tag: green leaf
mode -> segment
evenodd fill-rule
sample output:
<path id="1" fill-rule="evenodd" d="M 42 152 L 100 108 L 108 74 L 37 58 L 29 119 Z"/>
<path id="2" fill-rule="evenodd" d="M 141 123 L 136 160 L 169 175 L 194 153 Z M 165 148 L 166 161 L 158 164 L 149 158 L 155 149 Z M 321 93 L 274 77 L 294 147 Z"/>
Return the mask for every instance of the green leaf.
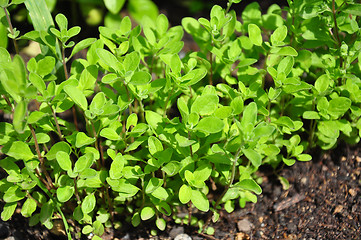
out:
<path id="1" fill-rule="evenodd" d="M 201 119 L 195 129 L 202 132 L 210 134 L 215 133 L 217 133 L 223 130 L 224 126 L 224 122 L 220 119 L 216 117 L 206 117 Z"/>
<path id="2" fill-rule="evenodd" d="M 118 73 L 122 72 L 121 71 L 120 67 L 120 63 L 116 57 L 111 53 L 108 51 L 104 49 L 97 49 L 96 52 L 98 56 L 106 65 L 110 67 Z"/>
<path id="3" fill-rule="evenodd" d="M 71 151 L 71 148 L 68 143 L 64 142 L 58 142 L 53 145 L 50 150 L 46 155 L 46 156 L 48 160 L 52 160 L 56 159 L 56 156 L 58 152 L 64 152 L 69 155 L 70 155 Z"/>
<path id="4" fill-rule="evenodd" d="M 262 37 L 260 28 L 256 25 L 252 23 L 248 25 L 248 31 L 249 37 L 251 41 L 254 45 L 261 46 L 263 41 L 262 42 Z"/>
<path id="5" fill-rule="evenodd" d="M 104 3 L 107 9 L 113 14 L 118 14 L 119 12 L 122 8 L 125 2 L 125 0 L 104 0 Z"/>
<path id="6" fill-rule="evenodd" d="M 271 36 L 271 42 L 273 46 L 277 46 L 282 43 L 287 36 L 287 27 L 284 25 L 282 25 L 275 30 Z"/>
<path id="7" fill-rule="evenodd" d="M 32 198 L 27 198 L 27 199 L 24 203 L 21 210 L 21 214 L 25 217 L 31 217 L 32 215 L 35 211 L 37 207 L 36 201 Z"/>
<path id="8" fill-rule="evenodd" d="M 19 133 L 23 133 L 25 129 L 26 125 L 25 121 L 25 117 L 27 112 L 27 106 L 28 104 L 24 101 L 26 100 L 19 101 L 15 108 L 13 117 L 13 121 L 14 129 Z"/>
<path id="9" fill-rule="evenodd" d="M 57 14 L 55 18 L 55 20 L 58 25 L 60 29 L 60 31 L 67 30 L 68 28 L 68 21 L 66 17 L 63 14 L 59 13 L 61 14 Z"/>
<path id="10" fill-rule="evenodd" d="M 106 98 L 104 92 L 98 92 L 94 97 L 89 107 L 89 109 L 93 114 L 100 115 L 104 112 L 103 108 L 106 102 Z"/>
<path id="11" fill-rule="evenodd" d="M 3 210 L 1 214 L 1 218 L 3 221 L 7 221 L 11 218 L 15 211 L 17 206 L 17 202 L 14 202 L 10 203 L 6 203 L 3 208 Z"/>
<path id="12" fill-rule="evenodd" d="M 94 91 L 95 82 L 96 82 L 98 75 L 98 68 L 94 65 L 90 65 L 83 70 L 80 77 L 79 84 L 77 88 L 83 92 L 85 96 L 87 96 L 91 95 Z"/>
<path id="13" fill-rule="evenodd" d="M 31 72 L 29 75 L 29 80 L 38 90 L 43 96 L 44 94 L 44 92 L 46 88 L 45 82 L 44 81 L 38 74 Z"/>
<path id="14" fill-rule="evenodd" d="M 76 104 L 85 111 L 88 107 L 88 103 L 86 98 L 82 91 L 77 88 L 77 87 L 70 85 L 65 85 L 63 89 L 74 102 Z"/>
<path id="15" fill-rule="evenodd" d="M 294 123 L 290 118 L 286 116 L 281 116 L 283 117 L 278 118 L 275 123 L 277 123 L 279 125 L 287 127 L 292 130 L 293 129 L 295 129 L 295 127 Z"/>
<path id="16" fill-rule="evenodd" d="M 141 22 L 145 20 L 144 16 L 148 16 L 151 19 L 155 21 L 159 14 L 157 6 L 150 0 L 129 0 L 127 8 L 130 14 L 137 22 Z"/>
<path id="17" fill-rule="evenodd" d="M 236 115 L 238 115 L 242 113 L 244 106 L 244 102 L 242 97 L 240 96 L 236 97 L 231 101 L 230 107 L 231 106 L 233 110 L 233 114 Z"/>
<path id="18" fill-rule="evenodd" d="M 288 180 L 285 178 L 281 176 L 278 176 L 278 178 L 282 185 L 283 190 L 285 190 L 289 189 L 290 185 Z"/>
<path id="19" fill-rule="evenodd" d="M 321 133 L 327 137 L 331 139 L 336 139 L 338 138 L 340 133 L 339 132 L 338 126 L 336 122 L 337 121 L 321 121 L 317 126 L 318 129 L 320 133 Z"/>
<path id="20" fill-rule="evenodd" d="M 123 63 L 126 70 L 127 71 L 135 71 L 138 67 L 140 63 L 140 57 L 139 53 L 134 51 L 126 55 Z"/>
<path id="21" fill-rule="evenodd" d="M 131 126 L 135 127 L 136 126 L 138 121 L 138 117 L 137 114 L 133 113 L 132 114 L 128 116 L 126 123 L 126 128 L 128 131 Z"/>
<path id="22" fill-rule="evenodd" d="M 151 178 L 146 186 L 145 191 L 148 194 L 153 192 L 158 188 L 162 186 L 164 181 L 161 179 L 153 177 L 154 178 Z"/>
<path id="23" fill-rule="evenodd" d="M 151 193 L 152 196 L 164 201 L 169 197 L 169 195 L 165 188 L 161 187 L 160 187 L 156 189 Z"/>
<path id="24" fill-rule="evenodd" d="M 66 201 L 70 200 L 74 193 L 74 187 L 70 186 L 62 186 L 58 188 L 57 187 L 56 193 L 57 197 L 60 202 L 68 202 Z"/>
<path id="25" fill-rule="evenodd" d="M 95 138 L 88 137 L 84 132 L 78 132 L 76 136 L 76 140 L 75 145 L 77 148 L 80 148 L 84 146 L 89 145 L 95 142 Z"/>
<path id="26" fill-rule="evenodd" d="M 193 190 L 192 188 L 191 193 L 191 200 L 194 206 L 201 211 L 206 212 L 208 212 L 209 208 L 209 202 L 205 194 L 202 192 L 198 190 Z"/>
<path id="27" fill-rule="evenodd" d="M 86 154 L 82 156 L 75 162 L 74 171 L 75 173 L 79 173 L 88 168 L 92 165 L 95 159 L 93 153 L 86 153 Z"/>
<path id="28" fill-rule="evenodd" d="M 159 230 L 164 231 L 166 228 L 166 221 L 162 218 L 157 218 L 156 222 L 156 226 L 157 226 Z"/>
<path id="29" fill-rule="evenodd" d="M 170 65 L 172 72 L 177 73 L 175 74 L 180 74 L 182 65 L 182 63 L 178 54 L 173 54 L 170 61 Z"/>
<path id="30" fill-rule="evenodd" d="M 132 219 L 131 221 L 133 226 L 135 227 L 139 226 L 139 225 L 141 221 L 140 215 L 139 212 L 135 212 L 133 216 L 132 215 Z"/>
<path id="31" fill-rule="evenodd" d="M 277 55 L 284 56 L 294 56 L 294 57 L 298 56 L 298 55 L 297 51 L 293 48 L 289 46 L 284 46 L 286 47 L 278 48 L 272 48 L 270 52 Z"/>
<path id="32" fill-rule="evenodd" d="M 161 36 L 167 32 L 169 25 L 168 19 L 167 18 L 164 14 L 160 14 L 157 18 L 156 21 L 157 31 Z"/>
<path id="33" fill-rule="evenodd" d="M 83 200 L 81 207 L 83 213 L 87 214 L 91 213 L 94 209 L 96 205 L 96 199 L 94 195 L 95 194 L 89 194 L 91 195 L 87 195 Z"/>
<path id="34" fill-rule="evenodd" d="M 141 218 L 143 221 L 147 220 L 151 218 L 155 215 L 155 211 L 152 207 L 146 206 L 148 207 L 144 207 L 141 211 L 141 215 L 140 213 Z"/>
<path id="35" fill-rule="evenodd" d="M 125 161 L 123 157 L 119 152 L 111 164 L 110 168 L 109 173 L 110 178 L 114 179 L 118 179 L 122 177 L 123 173 L 122 171 L 124 167 L 125 163 Z"/>
<path id="36" fill-rule="evenodd" d="M 193 140 L 190 140 L 187 138 L 183 136 L 178 133 L 176 133 L 175 138 L 177 142 L 180 147 L 188 147 L 195 143 L 197 142 Z"/>
<path id="37" fill-rule="evenodd" d="M 242 149 L 242 150 L 244 154 L 251 162 L 255 167 L 259 167 L 261 165 L 262 161 L 262 157 L 259 153 L 252 149 Z"/>
<path id="38" fill-rule="evenodd" d="M 37 63 L 37 68 L 36 73 L 41 76 L 43 77 L 51 73 L 55 66 L 55 58 L 50 56 L 46 56 Z"/>
<path id="39" fill-rule="evenodd" d="M 312 160 L 312 156 L 308 154 L 301 154 L 296 156 L 298 161 L 308 161 Z"/>
<path id="40" fill-rule="evenodd" d="M 316 79 L 315 86 L 316 90 L 320 93 L 325 92 L 328 88 L 331 82 L 329 76 L 326 74 L 321 75 L 317 80 Z"/>
<path id="41" fill-rule="evenodd" d="M 327 110 L 328 113 L 335 118 L 338 118 L 342 116 L 348 111 L 351 106 L 352 103 L 350 99 L 345 97 L 336 97 L 329 102 L 329 106 Z"/>
<path id="42" fill-rule="evenodd" d="M 148 139 L 148 148 L 151 155 L 155 155 L 158 152 L 163 151 L 163 146 L 161 142 L 156 137 L 152 136 L 151 135 Z"/>
<path id="43" fill-rule="evenodd" d="M 194 112 L 202 116 L 205 115 L 211 115 L 217 108 L 217 107 L 219 100 L 217 95 L 209 94 L 198 96 L 192 105 L 191 108 L 191 112 Z"/>
<path id="44" fill-rule="evenodd" d="M 27 161 L 35 157 L 34 155 L 27 144 L 25 142 L 19 141 L 14 141 L 8 149 L 8 147 L 4 147 L 1 149 L 3 153 L 18 160 L 23 160 Z"/>
<path id="45" fill-rule="evenodd" d="M 247 128 L 247 125 L 255 126 L 257 119 L 257 114 L 258 110 L 257 109 L 257 104 L 254 102 L 252 102 L 246 106 L 243 112 L 243 116 L 241 121 L 242 131 Z"/>
<path id="46" fill-rule="evenodd" d="M 130 84 L 138 86 L 139 85 L 144 85 L 148 84 L 151 80 L 152 79 L 151 75 L 147 72 L 141 71 L 137 72 L 135 72 L 132 77 L 130 81 Z"/>
<path id="47" fill-rule="evenodd" d="M 102 236 L 104 233 L 104 227 L 102 223 L 98 220 L 97 220 L 93 222 L 93 227 L 95 236 L 100 236 Z M 101 240 L 101 238 L 99 237 L 99 240 Z M 95 237 L 91 238 L 94 239 L 94 238 Z"/>
<path id="48" fill-rule="evenodd" d="M 110 140 L 116 141 L 121 139 L 120 135 L 113 129 L 111 128 L 105 128 L 101 130 L 100 135 L 101 136 Z"/>
<path id="49" fill-rule="evenodd" d="M 59 165 L 63 170 L 68 171 L 72 169 L 72 162 L 71 162 L 69 154 L 63 151 L 60 151 L 56 153 L 56 159 Z"/>
<path id="50" fill-rule="evenodd" d="M 302 117 L 305 119 L 320 119 L 320 114 L 319 116 L 318 112 L 314 111 L 304 111 Z"/>
<path id="51" fill-rule="evenodd" d="M 286 56 L 288 57 L 283 58 L 279 64 L 277 70 L 278 74 L 283 73 L 284 73 L 286 77 L 288 76 L 291 71 L 294 64 L 294 58 L 290 56 Z"/>
<path id="52" fill-rule="evenodd" d="M 26 192 L 21 191 L 21 190 L 18 185 L 13 185 L 15 186 L 12 186 L 7 189 L 6 190 L 3 196 L 3 200 L 8 203 L 15 202 L 22 200 L 26 195 Z"/>
<path id="53" fill-rule="evenodd" d="M 361 4 L 347 4 L 345 9 L 342 10 L 342 12 L 344 12 L 348 14 L 351 14 L 357 16 L 361 16 Z"/>
<path id="54" fill-rule="evenodd" d="M 92 45 L 97 39 L 95 38 L 86 38 L 88 39 L 84 39 L 76 44 L 73 49 L 70 56 L 69 55 L 68 59 L 72 58 L 75 54 L 88 47 Z"/>
<path id="55" fill-rule="evenodd" d="M 52 201 L 53 200 L 50 200 L 44 204 L 43 205 L 41 209 L 39 218 L 40 222 L 44 224 L 51 221 L 51 218 L 53 214 L 54 210 L 54 205 Z"/>
<path id="56" fill-rule="evenodd" d="M 183 184 L 180 189 L 179 192 L 178 196 L 181 203 L 183 204 L 187 204 L 191 199 L 192 192 L 192 188 L 184 184 Z"/>
<path id="57" fill-rule="evenodd" d="M 128 180 L 124 179 L 116 180 L 112 180 L 109 178 L 107 178 L 107 181 L 113 190 L 120 193 L 120 194 L 125 196 L 126 197 L 131 197 L 135 195 L 139 190 L 139 188 L 130 183 Z"/>
<path id="58" fill-rule="evenodd" d="M 91 233 L 93 231 L 93 227 L 89 225 L 87 225 L 83 227 L 82 232 L 82 233 L 86 235 Z"/>
<path id="59" fill-rule="evenodd" d="M 156 129 L 159 123 L 160 123 L 164 120 L 161 119 L 163 119 L 161 115 L 155 112 L 151 111 L 145 111 L 145 117 L 148 124 L 154 129 Z"/>
<path id="60" fill-rule="evenodd" d="M 245 179 L 236 184 L 238 186 L 244 189 L 244 190 L 248 190 L 253 192 L 259 195 L 260 194 L 262 193 L 262 190 L 260 186 L 252 179 Z"/>

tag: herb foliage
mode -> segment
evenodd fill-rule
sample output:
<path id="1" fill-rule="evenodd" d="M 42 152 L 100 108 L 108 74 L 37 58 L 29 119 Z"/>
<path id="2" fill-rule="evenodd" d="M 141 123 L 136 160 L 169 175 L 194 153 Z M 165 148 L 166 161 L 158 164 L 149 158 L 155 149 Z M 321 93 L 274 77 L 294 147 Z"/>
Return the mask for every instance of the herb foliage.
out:
<path id="1" fill-rule="evenodd" d="M 219 208 L 231 213 L 237 205 L 244 207 L 247 202 L 257 202 L 257 197 L 262 191 L 257 171 L 263 164 L 271 165 L 284 187 L 288 189 L 288 181 L 279 174 L 283 165 L 291 166 L 297 161 L 309 161 L 312 157 L 305 150 L 318 146 L 325 150 L 333 148 L 341 140 L 354 144 L 359 142 L 361 134 L 361 90 L 360 71 L 361 45 L 358 21 L 361 14 L 361 5 L 347 0 L 310 1 L 288 0 L 289 7 L 282 9 L 274 3 L 263 16 L 257 3 L 251 3 L 242 13 L 240 22 L 231 6 L 240 0 L 229 0 L 227 10 L 216 5 L 212 8 L 209 19 L 185 17 L 181 26 L 171 26 L 163 13 L 155 18 L 143 18 L 142 25 L 133 26 L 129 17 L 124 17 L 117 28 L 99 27 L 99 39 L 89 38 L 76 43 L 70 40 L 81 31 L 80 27 L 69 27 L 67 18 L 59 13 L 55 18 L 55 25 L 49 12 L 39 12 L 35 6 L 37 0 L 11 1 L 0 1 L 4 12 L 12 4 L 25 3 L 36 29 L 22 35 L 12 27 L 8 17 L 9 37 L 15 41 L 25 39 L 37 42 L 41 45 L 42 53 L 26 62 L 18 55 L 11 56 L 5 48 L 0 48 L 0 107 L 11 116 L 11 122 L 0 122 L 0 141 L 3 158 L 0 165 L 6 173 L 0 181 L 0 197 L 6 203 L 0 216 L 4 220 L 9 220 L 20 202 L 23 217 L 29 217 L 31 225 L 42 224 L 52 229 L 54 219 L 62 218 L 69 239 L 93 233 L 98 240 L 106 227 L 119 226 L 119 215 L 137 227 L 143 221 L 153 220 L 160 231 L 165 230 L 169 217 L 179 222 L 198 225 L 200 231 L 213 232 L 209 222 L 219 220 Z M 184 31 L 191 35 L 199 47 L 199 51 L 190 52 L 181 58 Z M 192 214 L 196 210 L 211 214 L 198 222 Z M 189 215 L 182 220 L 176 216 L 183 205 L 188 209 Z M 88 47 L 86 59 L 72 59 L 76 53 Z M 41 25 L 38 16 L 50 19 Z M 63 119 L 69 112 L 73 119 Z M 75 230 L 81 225 L 81 232 Z"/>

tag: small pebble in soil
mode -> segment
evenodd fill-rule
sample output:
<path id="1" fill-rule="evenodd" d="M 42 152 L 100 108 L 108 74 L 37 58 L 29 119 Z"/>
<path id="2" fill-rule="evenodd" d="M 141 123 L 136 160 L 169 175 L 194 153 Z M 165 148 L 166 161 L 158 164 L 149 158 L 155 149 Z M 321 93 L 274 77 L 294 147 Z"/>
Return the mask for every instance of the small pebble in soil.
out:
<path id="1" fill-rule="evenodd" d="M 184 227 L 180 226 L 179 227 L 175 227 L 170 230 L 169 235 L 170 238 L 173 239 L 177 236 L 184 233 Z"/>
<path id="2" fill-rule="evenodd" d="M 4 238 L 8 237 L 10 233 L 9 232 L 9 228 L 7 224 L 8 223 L 0 222 L 0 237 L 1 239 Z"/>
<path id="3" fill-rule="evenodd" d="M 251 231 L 252 229 L 252 223 L 247 219 L 243 219 L 237 222 L 238 231 L 243 232 L 247 233 Z"/>
<path id="4" fill-rule="evenodd" d="M 174 240 L 192 240 L 192 239 L 189 235 L 182 233 L 184 234 L 180 234 L 175 237 Z"/>

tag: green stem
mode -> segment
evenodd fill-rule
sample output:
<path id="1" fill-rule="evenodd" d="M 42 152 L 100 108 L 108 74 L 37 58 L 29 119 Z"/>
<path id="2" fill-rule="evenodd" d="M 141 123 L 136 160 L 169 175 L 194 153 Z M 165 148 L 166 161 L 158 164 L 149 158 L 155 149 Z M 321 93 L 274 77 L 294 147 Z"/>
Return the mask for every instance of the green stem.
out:
<path id="1" fill-rule="evenodd" d="M 338 30 L 338 27 L 336 17 L 335 2 L 335 0 L 332 0 L 332 9 L 334 24 L 334 28 L 336 36 L 338 43 L 339 46 L 341 46 L 341 42 Z"/>
<path id="2" fill-rule="evenodd" d="M 163 113 L 163 117 L 165 118 L 167 113 L 167 107 L 171 97 L 172 96 L 174 91 L 175 85 L 173 85 L 173 87 L 171 91 L 169 93 L 165 102 Z"/>
<path id="3" fill-rule="evenodd" d="M 26 161 L 23 161 L 25 166 L 28 171 L 28 173 L 32 180 L 36 182 L 38 187 L 44 191 L 53 202 L 63 221 L 64 227 L 67 234 L 68 240 L 72 240 L 72 238 L 70 232 L 69 226 L 67 222 L 67 220 L 61 209 L 61 203 L 58 202 L 56 198 L 54 198 L 50 192 L 42 183 L 34 174 L 32 170 L 29 166 Z"/>
<path id="4" fill-rule="evenodd" d="M 69 78 L 67 69 L 66 65 L 65 54 L 65 50 L 63 46 L 61 47 L 62 55 L 62 62 L 64 70 L 65 78 L 66 79 L 68 79 Z"/>
<path id="5" fill-rule="evenodd" d="M 228 2 L 227 4 L 227 8 L 225 12 L 227 14 L 229 11 L 232 5 L 232 2 Z"/>
<path id="6" fill-rule="evenodd" d="M 210 70 L 210 72 L 209 85 L 213 85 L 213 55 L 211 51 L 210 54 L 210 67 L 211 65 Z"/>
<path id="7" fill-rule="evenodd" d="M 217 208 L 219 204 L 220 204 L 222 199 L 232 185 L 235 177 L 237 163 L 241 153 L 241 147 L 237 152 L 234 158 L 232 166 L 232 170 L 230 179 L 228 183 L 225 187 L 225 188 L 220 197 L 219 196 L 214 206 L 214 210 L 217 211 Z M 203 225 L 202 230 L 201 232 L 203 233 L 211 221 L 212 215 L 209 215 L 209 216 L 205 224 Z"/>
<path id="8" fill-rule="evenodd" d="M 57 132 L 61 140 L 63 140 L 63 136 L 61 131 L 60 126 L 57 119 L 56 114 L 54 110 L 50 104 L 48 102 L 48 105 L 50 108 L 52 112 L 53 117 L 54 119 L 57 130 Z"/>
<path id="9" fill-rule="evenodd" d="M 9 15 L 7 9 L 4 7 L 3 9 L 5 13 L 7 21 L 9 25 L 9 28 L 12 36 L 13 35 L 14 37 L 14 31 Z M 16 53 L 19 54 L 19 51 L 17 43 L 15 39 L 13 37 L 13 42 Z"/>
<path id="10" fill-rule="evenodd" d="M 5 100 L 7 104 L 11 109 L 11 112 L 14 113 L 14 109 L 9 99 L 4 95 L 2 95 Z"/>
<path id="11" fill-rule="evenodd" d="M 48 190 L 53 189 L 54 189 L 54 186 L 52 180 L 49 175 L 49 174 L 46 169 L 44 161 L 44 159 L 41 155 L 40 149 L 39 146 L 35 132 L 35 131 L 31 124 L 28 125 L 31 131 L 31 133 L 35 143 L 35 147 L 38 157 L 40 164 L 41 169 L 44 174 L 46 178 L 46 186 Z"/>

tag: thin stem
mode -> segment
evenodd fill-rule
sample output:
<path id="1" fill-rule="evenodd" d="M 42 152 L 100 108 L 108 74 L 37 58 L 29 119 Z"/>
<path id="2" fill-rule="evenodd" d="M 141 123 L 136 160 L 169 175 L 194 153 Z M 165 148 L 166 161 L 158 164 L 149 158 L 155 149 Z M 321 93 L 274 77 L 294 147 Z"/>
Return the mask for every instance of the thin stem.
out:
<path id="1" fill-rule="evenodd" d="M 211 51 L 210 54 L 210 67 L 211 65 L 210 70 L 210 72 L 209 85 L 213 85 L 213 55 Z"/>
<path id="2" fill-rule="evenodd" d="M 240 156 L 241 150 L 242 149 L 239 149 L 236 154 L 233 161 L 231 176 L 229 181 L 221 195 L 217 200 L 214 206 L 215 211 L 217 211 L 217 208 L 221 201 L 224 196 L 232 185 L 235 177 L 237 163 Z M 211 214 L 210 214 L 206 222 L 203 226 L 202 229 L 202 233 L 204 232 L 206 228 L 209 224 L 211 220 L 212 216 Z"/>
<path id="3" fill-rule="evenodd" d="M 72 179 L 74 180 L 74 193 L 76 197 L 78 205 L 79 204 L 81 203 L 81 199 L 80 198 L 78 189 L 77 184 L 77 178 Z"/>
<path id="4" fill-rule="evenodd" d="M 164 119 L 165 118 L 167 113 L 167 106 L 170 100 L 171 96 L 172 96 L 174 91 L 175 85 L 173 85 L 173 87 L 171 91 L 169 93 L 165 102 L 163 114 Z"/>
<path id="5" fill-rule="evenodd" d="M 111 223 L 112 225 L 114 221 L 114 217 L 113 204 L 110 198 L 109 191 L 108 187 L 106 185 L 105 190 L 106 188 L 106 194 L 108 202 L 109 210 L 109 212 L 111 216 Z"/>
<path id="6" fill-rule="evenodd" d="M 48 102 L 48 105 L 50 108 L 52 112 L 53 117 L 54 119 L 57 130 L 57 132 L 61 140 L 63 140 L 63 136 L 61 131 L 60 126 L 57 119 L 56 114 L 54 110 L 50 104 Z"/>
<path id="7" fill-rule="evenodd" d="M 96 130 L 95 129 L 94 123 L 90 120 L 90 124 L 92 128 L 93 132 L 93 138 L 94 136 L 96 140 L 95 143 L 95 147 L 98 152 L 99 152 L 101 157 L 99 161 L 98 159 L 98 169 L 101 169 L 102 166 L 104 166 L 104 161 L 105 163 L 103 156 L 103 155 L 100 148 L 98 147 L 100 146 L 99 143 Z"/>
<path id="8" fill-rule="evenodd" d="M 77 131 L 79 131 L 78 123 L 77 118 L 76 112 L 75 105 L 73 105 L 72 110 L 73 115 L 74 123 L 76 130 Z"/>
<path id="9" fill-rule="evenodd" d="M 232 5 L 232 2 L 228 2 L 227 4 L 227 8 L 225 12 L 227 14 L 229 11 Z"/>
<path id="10" fill-rule="evenodd" d="M 35 132 L 35 131 L 31 124 L 29 124 L 29 127 L 31 131 L 31 133 L 35 143 L 35 148 L 38 156 L 39 162 L 40 160 L 40 165 L 41 169 L 45 176 L 47 181 L 47 187 L 54 188 L 54 186 L 52 182 L 52 180 L 49 175 L 46 169 L 44 162 L 44 160 L 41 154 L 39 146 Z"/>
<path id="11" fill-rule="evenodd" d="M 9 16 L 8 13 L 7 9 L 4 7 L 3 9 L 5 13 L 7 21 L 8 22 L 10 31 L 13 36 L 14 36 L 14 30 Z M 16 53 L 19 54 L 19 51 L 17 43 L 15 39 L 13 37 L 13 42 Z"/>
<path id="12" fill-rule="evenodd" d="M 192 211 L 191 202 L 188 202 L 188 226 L 192 225 L 191 224 Z"/>
<path id="13" fill-rule="evenodd" d="M 334 24 L 334 28 L 336 36 L 338 43 L 339 46 L 341 46 L 341 41 L 339 35 L 337 22 L 336 17 L 335 2 L 335 0 L 333 0 L 332 3 L 332 9 Z"/>
<path id="14" fill-rule="evenodd" d="M 7 104 L 11 109 L 12 113 L 14 113 L 14 108 L 11 103 L 9 99 L 4 95 L 2 95 L 5 100 Z"/>
<path id="15" fill-rule="evenodd" d="M 139 103 L 139 107 L 140 111 L 139 112 L 141 119 L 142 122 L 145 122 L 145 117 L 144 112 L 145 112 L 143 104 L 141 100 L 139 99 L 137 99 Z"/>
<path id="16" fill-rule="evenodd" d="M 192 145 L 188 146 L 190 147 L 190 154 L 193 159 L 193 152 Z M 192 132 L 188 131 L 188 140 L 192 139 L 191 138 L 191 133 Z"/>
<path id="17" fill-rule="evenodd" d="M 65 50 L 63 46 L 62 49 L 62 59 L 64 71 L 65 77 L 67 79 L 69 78 L 67 69 L 66 65 L 65 54 Z"/>

